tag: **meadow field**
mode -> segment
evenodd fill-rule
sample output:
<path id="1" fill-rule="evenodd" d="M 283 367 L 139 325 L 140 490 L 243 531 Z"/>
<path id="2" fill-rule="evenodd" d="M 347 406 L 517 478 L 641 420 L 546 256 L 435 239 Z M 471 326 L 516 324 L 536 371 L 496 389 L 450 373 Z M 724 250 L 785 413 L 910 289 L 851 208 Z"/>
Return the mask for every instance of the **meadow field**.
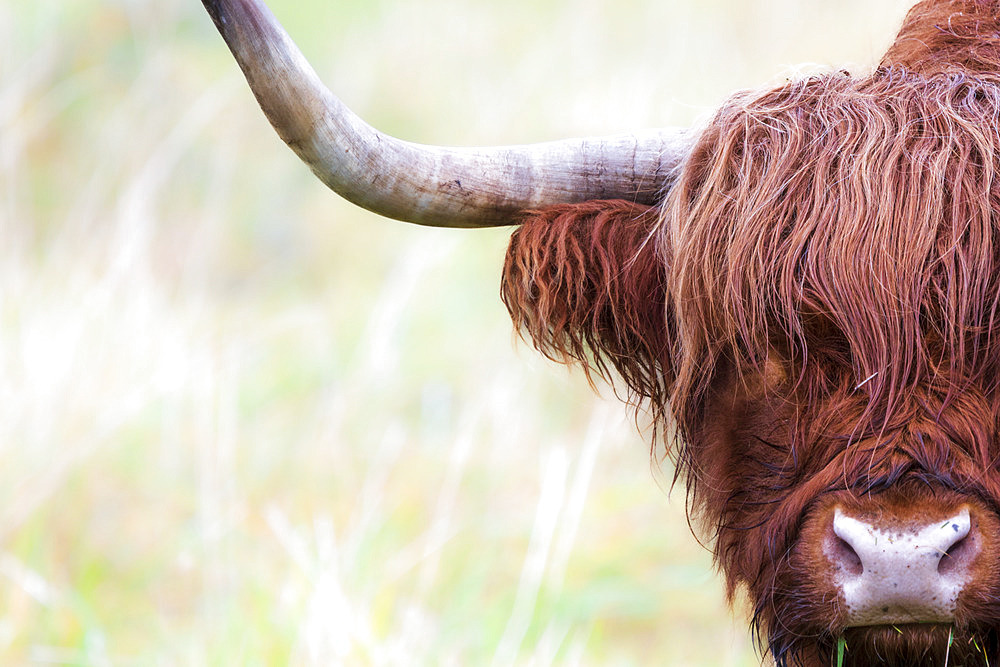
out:
<path id="1" fill-rule="evenodd" d="M 515 337 L 497 292 L 507 230 L 455 231 L 418 228 L 368 215 L 328 192 L 272 133 L 198 0 L 15 0 L 0 7 L 0 665 L 757 665 L 744 617 L 729 610 L 709 553 L 690 533 L 682 488 L 669 489 L 673 471 L 660 448 L 652 458 L 644 427 L 605 385 L 591 391 L 582 373 L 544 360 Z M 802 71 L 801 62 L 865 69 L 880 56 L 903 16 L 907 0 L 274 0 L 271 6 L 335 92 L 375 127 L 409 140 L 444 144 L 505 144 L 694 122 L 736 88 L 762 85 Z"/>

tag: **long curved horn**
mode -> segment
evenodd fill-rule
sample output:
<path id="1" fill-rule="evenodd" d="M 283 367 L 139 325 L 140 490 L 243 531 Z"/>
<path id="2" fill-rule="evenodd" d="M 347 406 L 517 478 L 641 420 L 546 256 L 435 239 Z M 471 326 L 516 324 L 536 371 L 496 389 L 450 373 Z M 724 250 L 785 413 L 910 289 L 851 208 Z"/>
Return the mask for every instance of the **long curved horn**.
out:
<path id="1" fill-rule="evenodd" d="M 349 201 L 384 216 L 413 223 L 443 227 L 482 227 L 515 224 L 519 212 L 552 204 L 618 198 L 649 204 L 656 203 L 690 148 L 694 136 L 682 129 L 649 130 L 627 135 L 573 139 L 520 146 L 485 148 L 453 148 L 418 145 L 386 136 L 365 123 L 327 89 L 262 0 L 202 0 L 206 8 L 238 62 L 266 116 L 282 138 L 325 184 Z"/>

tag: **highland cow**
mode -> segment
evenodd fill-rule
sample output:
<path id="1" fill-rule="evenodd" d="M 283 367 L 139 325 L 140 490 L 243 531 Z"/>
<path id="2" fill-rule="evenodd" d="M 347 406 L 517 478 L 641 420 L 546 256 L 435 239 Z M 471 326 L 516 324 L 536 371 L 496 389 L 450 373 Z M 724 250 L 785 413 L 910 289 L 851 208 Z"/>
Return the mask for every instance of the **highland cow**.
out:
<path id="1" fill-rule="evenodd" d="M 1000 665 L 1000 196 L 1000 0 L 925 0 L 914 7 L 881 63 L 866 77 L 834 71 L 732 96 L 699 131 L 668 130 L 512 148 L 454 149 L 420 147 L 380 135 L 355 117 L 323 86 L 267 10 L 255 0 L 203 0 L 283 139 L 336 191 L 373 211 L 412 222 L 450 226 L 515 225 L 502 277 L 502 296 L 516 325 L 544 355 L 623 382 L 633 403 L 650 408 L 673 457 L 693 521 L 710 532 L 714 554 L 732 595 L 744 589 L 754 606 L 753 622 L 766 649 L 778 665 L 879 664 L 908 665 Z"/>

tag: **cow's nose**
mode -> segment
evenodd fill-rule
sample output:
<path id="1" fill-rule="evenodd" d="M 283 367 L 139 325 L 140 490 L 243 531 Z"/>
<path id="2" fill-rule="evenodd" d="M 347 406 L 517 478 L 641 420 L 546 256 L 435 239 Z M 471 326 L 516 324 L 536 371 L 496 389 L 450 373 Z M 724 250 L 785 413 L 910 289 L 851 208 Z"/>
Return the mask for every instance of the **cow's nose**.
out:
<path id="1" fill-rule="evenodd" d="M 978 550 L 979 541 L 971 522 L 968 508 L 964 507 L 953 516 L 926 524 L 908 525 L 870 523 L 850 516 L 838 507 L 834 513 L 832 535 L 825 546 L 826 555 L 834 566 L 834 579 L 842 591 L 847 613 L 847 626 L 908 623 L 953 622 L 957 597 L 970 578 L 971 564 Z"/>

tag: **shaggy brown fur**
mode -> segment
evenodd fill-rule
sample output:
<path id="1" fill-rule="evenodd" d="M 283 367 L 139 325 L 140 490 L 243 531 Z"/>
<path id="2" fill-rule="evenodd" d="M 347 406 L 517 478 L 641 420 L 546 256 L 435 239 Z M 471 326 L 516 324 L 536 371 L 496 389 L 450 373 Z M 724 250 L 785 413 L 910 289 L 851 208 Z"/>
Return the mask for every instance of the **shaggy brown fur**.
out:
<path id="1" fill-rule="evenodd" d="M 690 511 L 714 538 L 715 555 L 732 592 L 744 586 L 756 606 L 754 621 L 778 663 L 828 664 L 836 638 L 844 631 L 835 591 L 814 575 L 820 565 L 800 538 L 819 502 L 839 494 L 934 504 L 941 495 L 958 495 L 991 517 L 990 547 L 1000 547 L 1000 527 L 994 520 L 1000 501 L 1000 63 L 1000 1 L 926 1 L 915 6 L 882 63 L 869 77 L 832 73 L 732 97 L 704 130 L 678 181 L 657 211 L 618 202 L 592 202 L 529 213 L 510 243 L 502 293 L 515 322 L 549 357 L 578 360 L 601 373 L 615 367 L 637 401 L 650 405 L 662 423 L 674 422 L 676 437 L 670 450 L 687 485 Z M 1000 565 L 986 561 L 959 603 L 956 646 L 966 664 L 1000 663 Z M 898 633 L 857 627 L 848 633 L 850 664 L 939 664 L 948 635 L 935 628 L 908 628 Z"/>
<path id="2" fill-rule="evenodd" d="M 509 308 L 516 327 L 530 335 L 540 351 L 556 361 L 579 360 L 606 376 L 610 366 L 617 370 L 637 396 L 662 396 L 669 390 L 659 370 L 660 361 L 667 358 L 672 338 L 669 321 L 665 320 L 665 270 L 650 232 L 657 220 L 657 210 L 623 201 L 597 201 L 576 205 L 562 205 L 527 213 L 528 220 L 514 233 L 504 270 L 502 296 Z M 588 356 L 588 350 L 599 352 L 595 357 Z"/>

